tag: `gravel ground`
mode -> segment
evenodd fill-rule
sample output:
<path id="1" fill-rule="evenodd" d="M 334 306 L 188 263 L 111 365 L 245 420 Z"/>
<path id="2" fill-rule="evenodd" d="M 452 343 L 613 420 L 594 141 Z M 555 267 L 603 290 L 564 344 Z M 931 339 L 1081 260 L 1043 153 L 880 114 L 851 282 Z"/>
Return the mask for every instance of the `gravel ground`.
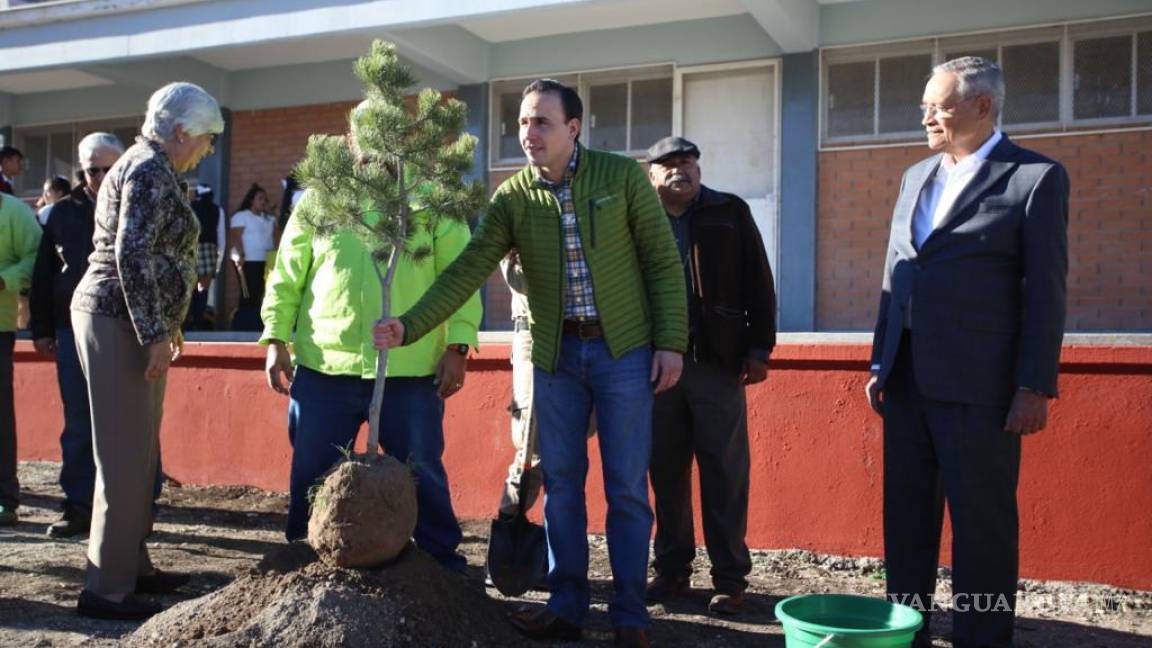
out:
<path id="1" fill-rule="evenodd" d="M 114 646 L 141 624 L 87 620 L 76 615 L 73 608 L 83 579 L 85 540 L 52 540 L 44 534 L 46 526 L 57 517 L 62 495 L 56 483 L 59 464 L 33 461 L 19 466 L 23 492 L 20 525 L 0 530 L 0 646 Z M 242 487 L 182 487 L 170 482 L 166 485 L 150 548 L 154 560 L 160 567 L 195 573 L 194 581 L 183 593 L 161 599 L 169 605 L 208 594 L 253 571 L 262 556 L 281 547 L 286 496 Z M 782 631 L 772 611 L 780 599 L 799 593 L 834 592 L 883 595 L 883 567 L 877 560 L 823 556 L 804 551 L 755 552 L 746 612 L 736 618 L 718 618 L 704 612 L 709 596 L 706 557 L 699 557 L 693 591 L 673 603 L 649 607 L 653 618 L 651 635 L 656 645 L 713 647 L 752 646 L 784 647 Z M 1152 594 L 1081 583 L 1023 581 L 1016 643 L 1022 648 L 1142 648 L 1152 645 Z M 605 607 L 611 588 L 605 539 L 591 535 L 593 605 L 585 640 L 572 646 L 598 646 L 612 641 Z M 465 522 L 465 541 L 461 548 L 469 560 L 469 578 L 476 589 L 482 588 L 487 521 Z M 506 600 L 489 587 L 486 593 L 505 607 L 543 601 L 546 595 L 534 592 L 522 599 Z M 933 635 L 946 636 L 951 622 L 946 613 L 934 617 Z M 945 577 L 937 594 L 947 597 L 949 583 Z M 949 647 L 951 643 L 937 638 L 937 648 Z"/>

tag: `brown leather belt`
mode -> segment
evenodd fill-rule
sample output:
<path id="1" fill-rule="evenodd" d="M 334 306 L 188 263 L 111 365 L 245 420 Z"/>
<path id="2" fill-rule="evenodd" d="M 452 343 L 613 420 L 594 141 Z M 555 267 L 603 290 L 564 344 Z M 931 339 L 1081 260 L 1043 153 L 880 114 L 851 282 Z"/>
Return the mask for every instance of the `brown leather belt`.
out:
<path id="1" fill-rule="evenodd" d="M 585 321 L 571 320 L 564 320 L 562 329 L 565 334 L 575 335 L 583 339 L 594 339 L 603 337 L 603 330 L 599 322 L 594 320 Z"/>

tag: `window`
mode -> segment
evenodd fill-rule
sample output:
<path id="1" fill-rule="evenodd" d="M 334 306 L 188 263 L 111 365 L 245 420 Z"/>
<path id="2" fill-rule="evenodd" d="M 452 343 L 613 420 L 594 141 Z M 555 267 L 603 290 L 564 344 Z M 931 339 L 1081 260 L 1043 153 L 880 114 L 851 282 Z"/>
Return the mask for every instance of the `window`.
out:
<path id="1" fill-rule="evenodd" d="M 825 144 L 849 144 L 919 138 L 917 104 L 933 65 L 964 56 L 978 56 L 999 62 L 1004 74 L 1007 91 L 1000 123 L 1017 131 L 1036 132 L 1091 127 L 1095 125 L 1152 121 L 1152 15 L 1112 21 L 1071 24 L 889 44 L 823 50 L 822 137 Z"/>
<path id="2" fill-rule="evenodd" d="M 119 121 L 88 122 L 16 129 L 15 145 L 25 156 L 25 169 L 22 175 L 16 178 L 16 192 L 24 197 L 38 196 L 46 179 L 59 175 L 68 178 L 70 182 L 76 183 L 78 179 L 75 171 L 79 169 L 79 163 L 76 157 L 76 147 L 80 140 L 89 133 L 97 131 L 111 132 L 119 138 L 126 148 L 132 145 L 139 130 L 139 120 Z"/>
<path id="3" fill-rule="evenodd" d="M 976 56 L 995 61 L 1001 66 L 1008 91 L 1001 119 L 1001 125 L 1032 126 L 1058 123 L 1060 119 L 1060 41 L 1062 28 L 1021 31 L 981 36 L 944 39 L 940 42 L 940 62 L 966 56 Z"/>
<path id="4" fill-rule="evenodd" d="M 1006 46 L 1002 47 L 999 62 L 1004 73 L 1006 87 L 1011 89 L 1009 96 L 1005 103 L 1002 124 L 1029 124 L 1058 122 L 1060 115 L 1059 88 L 1060 82 L 1060 42 L 1043 42 L 1038 43 Z"/>
<path id="5" fill-rule="evenodd" d="M 1129 35 L 1081 40 L 1076 42 L 1074 52 L 1073 93 L 1074 101 L 1073 114 L 1075 119 L 1085 119 L 1128 116 L 1131 112 L 1132 80 L 1131 71 L 1132 39 Z"/>
<path id="6" fill-rule="evenodd" d="M 932 44 L 923 42 L 890 49 L 865 48 L 843 52 L 830 52 L 826 57 L 825 88 L 825 139 L 878 140 L 893 135 L 906 136 L 918 130 L 921 117 L 918 110 L 926 79 L 930 73 L 933 59 Z"/>
<path id="7" fill-rule="evenodd" d="M 1146 31 L 1137 34 L 1137 113 L 1141 115 L 1152 115 L 1152 31 Z"/>
<path id="8" fill-rule="evenodd" d="M 672 133 L 672 99 L 673 87 L 671 66 L 646 67 L 554 77 L 559 81 L 577 89 L 584 104 L 581 141 L 589 147 L 632 155 L 641 155 L 652 143 Z M 493 167 L 522 165 L 525 159 L 519 143 L 519 111 L 522 89 L 533 79 L 527 78 L 494 83 L 492 92 L 494 121 L 490 162 Z"/>
<path id="9" fill-rule="evenodd" d="M 833 137 L 872 134 L 875 94 L 875 62 L 870 61 L 858 63 L 847 63 L 829 66 L 827 83 L 828 91 L 828 136 Z"/>
<path id="10" fill-rule="evenodd" d="M 932 64 L 931 54 L 888 58 L 879 60 L 879 87 L 878 132 L 883 133 L 895 133 L 906 132 L 916 127 L 922 118 L 919 108 L 926 80 Z"/>

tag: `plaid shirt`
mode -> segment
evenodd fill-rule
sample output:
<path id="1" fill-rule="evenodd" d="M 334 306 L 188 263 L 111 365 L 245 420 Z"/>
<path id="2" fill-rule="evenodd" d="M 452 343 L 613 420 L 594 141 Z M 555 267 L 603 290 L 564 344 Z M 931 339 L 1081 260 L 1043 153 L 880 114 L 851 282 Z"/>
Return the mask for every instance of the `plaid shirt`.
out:
<path id="1" fill-rule="evenodd" d="M 209 275 L 215 275 L 217 271 L 218 253 L 218 247 L 216 243 L 206 242 L 200 242 L 197 247 L 196 258 L 196 269 L 197 277 Z"/>
<path id="2" fill-rule="evenodd" d="M 579 150 L 578 145 L 574 150 L 568 165 L 564 178 L 560 183 L 553 183 L 544 178 L 536 168 L 537 182 L 554 194 L 561 208 L 561 220 L 567 280 L 567 290 L 565 296 L 564 319 L 587 321 L 598 319 L 598 315 L 590 273 L 583 252 L 576 216 L 575 203 L 572 190 L 572 180 L 577 169 Z"/>

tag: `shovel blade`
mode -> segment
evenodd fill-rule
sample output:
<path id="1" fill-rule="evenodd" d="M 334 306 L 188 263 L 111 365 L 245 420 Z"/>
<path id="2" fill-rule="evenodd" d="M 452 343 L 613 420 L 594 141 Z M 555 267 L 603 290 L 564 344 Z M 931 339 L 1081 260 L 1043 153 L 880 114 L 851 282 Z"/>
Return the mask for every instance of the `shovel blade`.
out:
<path id="1" fill-rule="evenodd" d="M 519 596 L 536 584 L 543 581 L 548 571 L 548 549 L 544 527 L 532 523 L 521 516 L 508 520 L 494 519 L 491 524 L 487 557 L 487 570 L 494 586 L 505 596 Z"/>

